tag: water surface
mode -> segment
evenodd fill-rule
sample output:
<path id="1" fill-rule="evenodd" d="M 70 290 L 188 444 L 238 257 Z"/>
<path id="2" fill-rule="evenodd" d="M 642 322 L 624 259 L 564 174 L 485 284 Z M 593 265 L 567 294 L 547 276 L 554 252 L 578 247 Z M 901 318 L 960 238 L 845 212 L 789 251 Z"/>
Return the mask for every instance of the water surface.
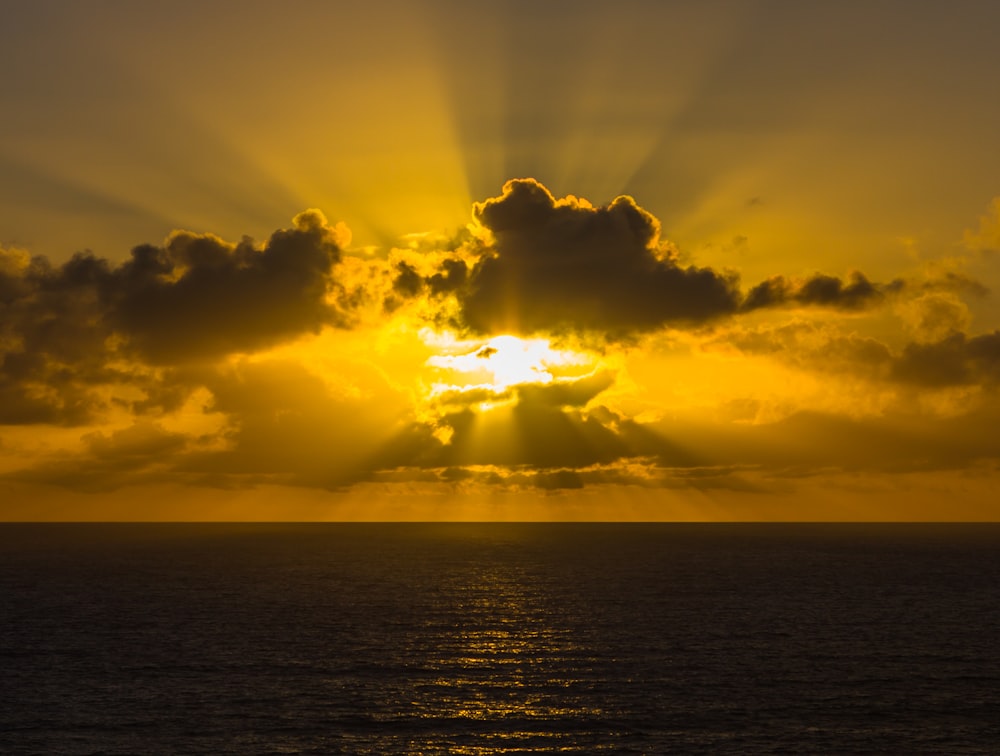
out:
<path id="1" fill-rule="evenodd" d="M 0 664 L 0 753 L 612 753 L 993 752 L 1000 739 L 1000 599 L 1000 527 L 988 525 L 347 525 L 0 525 Z"/>

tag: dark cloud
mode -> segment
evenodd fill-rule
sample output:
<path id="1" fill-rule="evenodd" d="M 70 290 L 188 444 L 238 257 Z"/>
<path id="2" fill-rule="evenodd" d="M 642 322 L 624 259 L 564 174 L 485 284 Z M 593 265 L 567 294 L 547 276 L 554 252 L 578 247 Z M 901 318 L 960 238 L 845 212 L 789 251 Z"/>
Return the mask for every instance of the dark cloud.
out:
<path id="1" fill-rule="evenodd" d="M 838 277 L 822 274 L 818 274 L 806 279 L 794 281 L 780 275 L 769 278 L 749 290 L 741 306 L 743 311 L 786 306 L 805 307 L 814 306 L 845 310 L 862 310 L 881 303 L 887 294 L 894 293 L 902 289 L 904 285 L 903 281 L 898 279 L 888 284 L 877 284 L 872 282 L 862 273 L 855 271 L 850 273 L 846 281 Z"/>
<path id="2" fill-rule="evenodd" d="M 433 466 L 452 465 L 496 465 L 510 467 L 554 468 L 558 467 L 575 468 L 611 462 L 629 454 L 628 448 L 614 431 L 589 414 L 576 409 L 553 406 L 547 401 L 522 401 L 482 413 L 467 411 L 446 416 L 443 421 L 455 431 L 449 444 L 441 448 L 439 457 L 427 459 L 427 463 Z"/>
<path id="3" fill-rule="evenodd" d="M 441 406 L 456 407 L 468 407 L 487 402 L 493 402 L 509 400 L 514 395 L 514 390 L 510 388 L 498 389 L 491 387 L 476 386 L 472 388 L 459 388 L 443 391 L 435 395 L 435 402 Z"/>
<path id="4" fill-rule="evenodd" d="M 79 253 L 57 268 L 43 258 L 13 259 L 16 253 L 4 253 L 10 258 L 0 270 L 0 302 L 13 338 L 31 342 L 28 346 L 76 360 L 112 333 L 125 337 L 143 356 L 162 363 L 258 349 L 343 319 L 327 302 L 327 296 L 336 286 L 332 270 L 341 257 L 336 233 L 319 211 L 309 210 L 295 217 L 293 229 L 277 230 L 261 248 L 247 237 L 233 245 L 211 235 L 175 231 L 163 246 L 143 245 L 132 250 L 129 260 L 116 266 L 89 253 Z"/>
<path id="5" fill-rule="evenodd" d="M 111 273 L 108 264 L 88 254 L 79 254 L 60 267 L 53 267 L 45 258 L 31 257 L 19 251 L 0 249 L 0 424 L 44 423 L 73 425 L 85 422 L 104 406 L 102 399 L 91 390 L 94 385 L 120 379 L 121 372 L 107 367 L 109 351 L 106 343 L 110 334 L 102 318 L 101 285 Z"/>
<path id="6" fill-rule="evenodd" d="M 932 343 L 912 343 L 907 345 L 893 364 L 892 377 L 899 381 L 929 387 L 943 387 L 965 385 L 976 383 L 994 386 L 1000 383 L 1000 330 L 990 333 L 972 337 L 956 332 Z"/>
<path id="7" fill-rule="evenodd" d="M 826 373 L 847 373 L 881 380 L 888 376 L 894 357 L 892 350 L 884 343 L 876 339 L 854 333 L 843 334 L 820 323 L 797 321 L 773 327 L 735 328 L 717 335 L 703 346 L 706 350 L 735 348 L 744 354 L 769 356 L 801 369 Z"/>
<path id="8" fill-rule="evenodd" d="M 75 425 L 84 424 L 107 405 L 96 394 L 85 386 L 78 384 L 74 376 L 57 375 L 44 370 L 35 381 L 20 383 L 18 378 L 9 374 L 6 359 L 0 371 L 0 425 L 25 425 L 32 424 Z"/>
<path id="9" fill-rule="evenodd" d="M 393 280 L 393 291 L 405 297 L 413 297 L 418 295 L 424 288 L 425 284 L 424 280 L 413 266 L 403 260 L 396 264 L 395 268 L 396 274 Z"/>
<path id="10" fill-rule="evenodd" d="M 531 404 L 570 407 L 582 407 L 614 383 L 615 377 L 611 371 L 604 371 L 572 380 L 562 380 L 544 384 L 522 384 L 516 388 L 521 401 Z"/>
<path id="11" fill-rule="evenodd" d="M 340 395 L 319 377 L 296 362 L 270 360 L 261 362 L 243 363 L 216 371 L 204 381 L 213 398 L 206 410 L 227 417 L 226 426 L 214 436 L 212 447 L 179 461 L 179 471 L 206 476 L 215 485 L 270 482 L 330 488 L 337 488 L 369 477 L 377 470 L 395 466 L 397 458 L 418 459 L 422 444 L 430 438 L 430 427 L 410 427 L 402 421 L 407 412 L 403 399 L 386 384 L 383 376 L 374 369 L 363 376 L 363 384 L 371 394 L 363 396 Z"/>
<path id="12" fill-rule="evenodd" d="M 861 272 L 851 272 L 846 279 L 821 273 L 798 281 L 779 275 L 761 282 L 743 296 L 736 273 L 681 264 L 671 245 L 660 238 L 660 222 L 629 197 L 620 197 L 600 208 L 572 196 L 558 200 L 534 178 L 507 181 L 501 195 L 474 205 L 475 219 L 489 234 L 484 244 L 473 250 L 477 262 L 468 262 L 453 251 L 434 275 L 420 275 L 414 266 L 404 261 L 395 265 L 393 291 L 403 297 L 456 294 L 466 326 L 479 333 L 597 331 L 616 339 L 669 326 L 693 326 L 726 316 L 767 308 L 820 307 L 849 311 L 866 310 L 913 285 L 898 279 L 885 283 L 873 282 Z M 920 289 L 983 290 L 979 284 L 955 273 L 920 285 Z"/>
<path id="13" fill-rule="evenodd" d="M 139 464 L 149 464 L 162 461 L 187 446 L 187 437 L 183 434 L 170 432 L 153 423 L 142 422 L 109 434 L 97 433 L 86 434 L 83 439 L 94 458 L 100 460 L 110 460 L 129 467 Z"/>
<path id="14" fill-rule="evenodd" d="M 113 329 L 127 336 L 133 346 L 152 362 L 167 363 L 260 349 L 344 320 L 327 301 L 334 283 L 331 272 L 341 256 L 336 234 L 319 211 L 309 210 L 295 217 L 293 229 L 276 231 L 260 249 L 248 238 L 233 246 L 213 236 L 176 231 L 162 248 L 143 246 L 133 250 L 131 259 L 115 270 L 107 293 L 108 319 Z"/>
<path id="15" fill-rule="evenodd" d="M 183 434 L 169 431 L 154 423 L 140 421 L 131 426 L 109 433 L 88 433 L 83 436 L 84 450 L 80 455 L 61 455 L 36 467 L 11 473 L 7 477 L 22 481 L 43 483 L 86 492 L 106 492 L 131 484 L 178 480 L 175 469 L 177 460 L 192 440 Z"/>
<path id="16" fill-rule="evenodd" d="M 494 236 L 495 244 L 476 264 L 460 297 L 467 324 L 479 332 L 530 332 L 566 329 L 593 330 L 616 334 L 652 330 L 668 324 L 699 323 L 737 311 L 740 300 L 734 276 L 708 268 L 682 267 L 659 237 L 659 222 L 628 197 L 620 197 L 605 207 L 595 208 L 572 197 L 557 201 L 543 185 L 531 179 L 507 181 L 500 196 L 474 205 L 475 219 Z"/>
<path id="17" fill-rule="evenodd" d="M 576 470 L 560 469 L 558 470 L 540 472 L 534 475 L 532 481 L 534 486 L 546 490 L 582 489 L 584 486 L 584 480 Z"/>
<path id="18" fill-rule="evenodd" d="M 740 308 L 744 312 L 767 308 L 802 308 L 815 307 L 849 311 L 861 311 L 881 305 L 889 297 L 906 293 L 917 295 L 939 292 L 961 292 L 984 297 L 989 291 L 981 282 L 963 274 L 950 271 L 921 280 L 908 280 L 897 278 L 885 283 L 873 282 L 859 271 L 851 271 L 845 279 L 821 273 L 802 279 L 790 279 L 781 275 L 773 276 L 750 288 Z"/>
<path id="19" fill-rule="evenodd" d="M 909 342 L 898 351 L 892 350 L 879 340 L 854 334 L 843 335 L 828 332 L 812 324 L 798 323 L 771 329 L 732 332 L 719 339 L 717 343 L 726 343 L 748 354 L 774 355 L 783 361 L 804 369 L 827 372 L 845 372 L 874 380 L 887 381 L 927 389 L 974 385 L 993 388 L 1000 384 L 1000 331 L 972 336 L 955 330 L 934 341 Z"/>
<path id="20" fill-rule="evenodd" d="M 106 406 L 95 387 L 112 383 L 136 383 L 136 372 L 121 366 L 137 357 L 148 363 L 166 365 L 216 359 L 229 353 L 262 349 L 330 324 L 345 325 L 345 314 L 333 301 L 348 301 L 333 274 L 341 255 L 336 233 L 317 210 L 298 214 L 291 229 L 276 231 L 261 248 L 247 238 L 233 245 L 212 236 L 175 231 L 162 247 L 143 245 L 133 249 L 128 260 L 117 265 L 83 251 L 61 265 L 14 250 L 0 250 L 0 423 L 83 424 Z"/>
<path id="21" fill-rule="evenodd" d="M 911 341 L 897 351 L 876 339 L 855 334 L 839 334 L 812 323 L 793 323 L 774 328 L 735 330 L 716 337 L 706 348 L 734 347 L 746 354 L 773 356 L 788 364 L 808 370 L 830 373 L 847 373 L 873 380 L 888 381 L 924 389 L 939 389 L 957 386 L 977 385 L 986 388 L 994 388 L 1000 385 L 1000 331 L 971 336 L 959 331 L 952 331 L 932 341 Z"/>
<path id="22" fill-rule="evenodd" d="M 968 293 L 978 297 L 984 297 L 990 293 L 990 289 L 981 282 L 963 273 L 954 271 L 945 271 L 927 279 L 919 284 L 919 290 L 926 292 L 939 292 L 943 291 Z"/>
<path id="23" fill-rule="evenodd" d="M 461 289 L 467 282 L 469 273 L 467 265 L 463 260 L 451 258 L 443 261 L 441 271 L 429 277 L 427 283 L 432 293 L 437 294 L 442 294 Z"/>

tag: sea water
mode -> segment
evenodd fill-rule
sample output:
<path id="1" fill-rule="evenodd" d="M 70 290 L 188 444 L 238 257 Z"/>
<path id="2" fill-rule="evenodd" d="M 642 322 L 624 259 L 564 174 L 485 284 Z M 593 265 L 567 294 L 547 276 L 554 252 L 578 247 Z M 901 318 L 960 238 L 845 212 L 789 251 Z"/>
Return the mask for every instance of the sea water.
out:
<path id="1" fill-rule="evenodd" d="M 186 525 L 0 525 L 0 752 L 7 754 L 250 753 L 465 754 L 530 753 L 996 753 L 1000 748 L 1000 525 L 252 524 Z"/>

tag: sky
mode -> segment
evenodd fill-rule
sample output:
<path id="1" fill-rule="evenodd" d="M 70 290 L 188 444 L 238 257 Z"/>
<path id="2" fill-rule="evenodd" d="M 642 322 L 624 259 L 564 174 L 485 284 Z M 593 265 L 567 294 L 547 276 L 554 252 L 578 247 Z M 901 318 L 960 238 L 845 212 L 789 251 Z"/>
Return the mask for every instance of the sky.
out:
<path id="1" fill-rule="evenodd" d="M 1000 5 L 985 1 L 544 2 L 164 2 L 4 0 L 0 28 L 0 520 L 997 520 L 1000 461 L 1000 98 L 995 97 Z"/>

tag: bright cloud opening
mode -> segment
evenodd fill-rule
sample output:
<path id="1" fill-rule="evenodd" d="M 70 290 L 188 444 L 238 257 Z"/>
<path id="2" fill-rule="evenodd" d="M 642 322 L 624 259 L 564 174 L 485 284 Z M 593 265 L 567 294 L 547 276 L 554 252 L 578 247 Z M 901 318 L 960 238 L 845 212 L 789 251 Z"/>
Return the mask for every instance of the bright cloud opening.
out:
<path id="1" fill-rule="evenodd" d="M 557 379 L 552 369 L 588 364 L 588 357 L 568 350 L 553 349 L 548 339 L 540 338 L 523 339 L 512 335 L 500 335 L 485 341 L 460 341 L 449 335 L 434 335 L 428 337 L 431 343 L 446 353 L 432 356 L 427 361 L 428 366 L 448 372 L 451 384 L 437 383 L 435 391 L 476 388 L 486 388 L 498 393 L 519 384 L 548 384 Z"/>

